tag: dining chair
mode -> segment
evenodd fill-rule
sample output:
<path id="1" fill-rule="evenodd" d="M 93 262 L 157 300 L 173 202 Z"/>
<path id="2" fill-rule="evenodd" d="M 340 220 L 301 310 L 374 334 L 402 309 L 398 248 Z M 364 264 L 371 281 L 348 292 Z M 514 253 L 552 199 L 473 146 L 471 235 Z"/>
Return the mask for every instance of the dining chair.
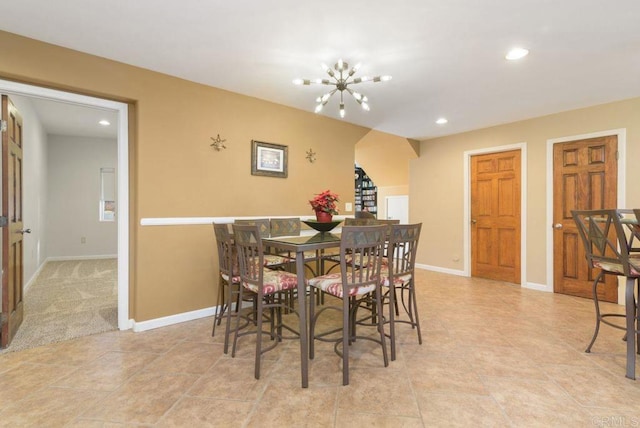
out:
<path id="1" fill-rule="evenodd" d="M 601 322 L 625 332 L 625 338 L 627 342 L 627 359 L 626 378 L 635 379 L 635 354 L 640 352 L 640 336 L 637 304 L 634 294 L 634 284 L 638 288 L 637 292 L 640 293 L 640 256 L 637 246 L 640 235 L 633 221 L 623 216 L 623 210 L 606 209 L 602 210 L 576 210 L 571 212 L 584 246 L 585 256 L 591 268 L 599 269 L 592 286 L 596 317 L 596 323 L 593 336 L 585 352 L 590 353 L 598 335 Z M 611 275 L 622 276 L 626 278 L 625 296 L 625 314 L 607 313 L 601 313 L 597 291 L 598 285 L 603 284 L 602 277 L 607 274 Z M 625 318 L 625 326 L 618 325 L 608 319 L 619 317 Z M 638 222 L 637 216 L 635 222 L 636 226 Z"/>
<path id="2" fill-rule="evenodd" d="M 381 273 L 381 279 L 385 299 L 388 303 L 388 317 L 384 322 L 389 325 L 389 335 L 391 347 L 391 361 L 396 360 L 396 324 L 407 324 L 416 329 L 419 344 L 422 344 L 422 340 L 417 303 L 415 281 L 415 262 L 422 223 L 404 225 L 396 224 L 391 225 L 385 250 L 387 262 L 382 264 Z M 398 295 L 407 318 L 400 318 L 398 301 Z"/>
<path id="3" fill-rule="evenodd" d="M 231 329 L 231 317 L 240 316 L 239 313 L 241 303 L 239 292 L 240 279 L 237 255 L 231 234 L 229 228 L 229 224 L 221 224 L 213 223 L 219 267 L 217 300 L 216 304 L 217 310 L 213 323 L 212 332 L 212 337 L 215 336 L 216 325 L 220 325 L 223 319 L 226 319 L 224 342 L 224 353 L 227 355 L 228 351 Z M 255 309 L 256 293 L 246 293 L 244 297 L 244 301 L 250 301 Z M 240 328 L 246 327 L 250 321 L 247 316 L 244 323 Z"/>
<path id="4" fill-rule="evenodd" d="M 260 379 L 261 358 L 263 354 L 276 347 L 283 338 L 283 328 L 289 331 L 299 338 L 299 332 L 283 323 L 282 314 L 283 309 L 299 316 L 295 308 L 287 305 L 290 299 L 282 298 L 280 294 L 297 288 L 297 274 L 279 270 L 272 270 L 264 267 L 264 248 L 259 225 L 241 224 L 234 224 L 233 229 L 235 244 L 238 251 L 240 279 L 239 296 L 241 301 L 247 291 L 256 294 L 256 330 L 247 329 L 240 331 L 240 317 L 238 317 L 233 341 L 232 356 L 236 354 L 237 344 L 240 337 L 252 334 L 256 334 L 255 365 L 255 378 Z M 263 331 L 264 311 L 269 309 L 270 331 Z M 264 334 L 268 336 L 274 343 L 266 347 L 262 346 Z M 301 344 L 306 347 L 307 343 Z"/>
<path id="5" fill-rule="evenodd" d="M 376 326 L 379 336 L 366 336 L 356 335 L 356 323 L 357 311 L 361 304 L 373 300 L 378 313 L 382 313 L 382 299 L 380 275 L 382 262 L 382 254 L 388 226 L 377 225 L 375 226 L 344 226 L 341 233 L 340 252 L 340 272 L 323 275 L 308 280 L 308 284 L 316 295 L 322 293 L 339 299 L 339 304 L 327 303 L 316 312 L 316 298 L 310 298 L 309 315 L 310 321 L 309 358 L 314 359 L 314 341 L 335 342 L 334 351 L 342 357 L 343 373 L 343 385 L 349 385 L 349 347 L 358 339 L 371 340 L 381 345 L 384 365 L 388 367 L 388 357 L 382 317 L 378 317 Z M 316 326 L 321 315 L 329 310 L 342 312 L 342 327 L 316 333 Z M 349 254 L 360 268 L 354 269 L 346 263 L 346 258 Z M 341 337 L 334 337 L 341 332 Z"/>
<path id="6" fill-rule="evenodd" d="M 259 219 L 241 219 L 235 220 L 234 224 L 239 224 L 254 225 L 258 226 L 260 235 L 263 238 L 269 238 L 271 231 L 271 220 L 268 218 L 261 218 Z M 264 258 L 264 266 L 271 269 L 277 269 L 281 270 L 286 268 L 292 261 L 287 257 L 275 254 L 271 254 L 267 251 Z"/>

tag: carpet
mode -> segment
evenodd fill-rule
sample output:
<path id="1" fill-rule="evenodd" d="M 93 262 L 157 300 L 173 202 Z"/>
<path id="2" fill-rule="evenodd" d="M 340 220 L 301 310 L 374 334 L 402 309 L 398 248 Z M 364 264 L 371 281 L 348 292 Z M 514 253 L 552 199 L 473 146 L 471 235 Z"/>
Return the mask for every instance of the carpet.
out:
<path id="1" fill-rule="evenodd" d="M 11 344 L 0 353 L 17 351 L 47 344 L 117 329 L 117 259 L 106 259 L 48 261 L 24 295 L 24 316 L 22 324 Z"/>

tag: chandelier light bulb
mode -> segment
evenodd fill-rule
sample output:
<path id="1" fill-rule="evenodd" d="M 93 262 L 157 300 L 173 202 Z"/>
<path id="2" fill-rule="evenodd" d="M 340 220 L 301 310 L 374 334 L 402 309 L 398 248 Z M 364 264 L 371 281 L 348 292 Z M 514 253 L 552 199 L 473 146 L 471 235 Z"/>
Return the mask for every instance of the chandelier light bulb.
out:
<path id="1" fill-rule="evenodd" d="M 392 76 L 386 75 L 371 77 L 367 76 L 357 77 L 352 77 L 359 69 L 362 64 L 359 63 L 349 69 L 349 64 L 341 59 L 338 60 L 332 69 L 325 64 L 321 64 L 323 70 L 327 72 L 329 78 L 324 79 L 320 78 L 311 80 L 305 79 L 296 79 L 292 82 L 297 85 L 304 85 L 319 84 L 332 86 L 330 91 L 321 96 L 317 96 L 315 100 L 317 104 L 315 108 L 315 113 L 320 113 L 325 105 L 335 93 L 339 93 L 340 97 L 339 112 L 340 117 L 344 118 L 346 114 L 344 102 L 344 93 L 350 94 L 361 106 L 363 110 L 368 111 L 370 110 L 367 97 L 361 93 L 353 90 L 353 85 L 369 82 L 382 82 L 391 80 Z"/>

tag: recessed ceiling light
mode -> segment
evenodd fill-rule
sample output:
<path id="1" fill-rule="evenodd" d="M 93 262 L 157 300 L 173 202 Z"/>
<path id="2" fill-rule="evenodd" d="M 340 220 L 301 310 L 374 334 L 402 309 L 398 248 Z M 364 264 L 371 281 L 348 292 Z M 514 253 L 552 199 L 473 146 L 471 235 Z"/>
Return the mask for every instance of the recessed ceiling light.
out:
<path id="1" fill-rule="evenodd" d="M 105 119 L 101 120 L 98 123 L 103 126 L 109 126 L 110 124 L 111 123 L 107 120 L 103 120 Z"/>
<path id="2" fill-rule="evenodd" d="M 514 48 L 509 51 L 505 57 L 508 60 L 517 60 L 522 58 L 528 55 L 530 51 L 524 48 L 521 48 L 517 47 L 519 48 Z"/>
<path id="3" fill-rule="evenodd" d="M 436 120 L 436 124 L 442 125 L 448 123 L 448 120 L 445 118 L 440 118 Z"/>

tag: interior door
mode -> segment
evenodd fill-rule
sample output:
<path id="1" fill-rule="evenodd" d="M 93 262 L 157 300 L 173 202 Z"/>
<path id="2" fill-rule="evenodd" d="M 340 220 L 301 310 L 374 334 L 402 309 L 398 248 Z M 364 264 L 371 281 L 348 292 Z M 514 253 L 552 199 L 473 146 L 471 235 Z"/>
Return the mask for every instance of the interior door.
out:
<path id="1" fill-rule="evenodd" d="M 409 199 L 408 195 L 400 195 L 398 196 L 390 196 L 386 197 L 386 211 L 387 219 L 395 219 L 400 220 L 400 224 L 408 224 L 409 220 L 409 214 L 408 216 L 409 206 Z"/>
<path id="2" fill-rule="evenodd" d="M 571 215 L 571 210 L 608 209 L 617 207 L 617 136 L 607 136 L 563 143 L 554 144 L 553 186 L 554 190 L 553 201 L 554 292 L 588 298 L 592 298 L 592 284 L 598 272 L 588 268 L 582 243 Z M 617 302 L 617 281 L 614 276 L 604 275 L 605 287 L 598 287 L 599 299 L 611 302 Z"/>
<path id="3" fill-rule="evenodd" d="M 23 136 L 22 119 L 14 105 L 6 95 L 2 95 L 2 119 L 7 128 L 2 131 L 2 215 L 8 222 L 2 229 L 2 327 L 0 331 L 0 347 L 6 347 L 15 335 L 23 319 L 23 245 L 22 180 L 22 140 Z"/>
<path id="4" fill-rule="evenodd" d="M 471 156 L 471 271 L 473 276 L 515 283 L 520 283 L 521 247 L 521 150 L 509 151 Z"/>

